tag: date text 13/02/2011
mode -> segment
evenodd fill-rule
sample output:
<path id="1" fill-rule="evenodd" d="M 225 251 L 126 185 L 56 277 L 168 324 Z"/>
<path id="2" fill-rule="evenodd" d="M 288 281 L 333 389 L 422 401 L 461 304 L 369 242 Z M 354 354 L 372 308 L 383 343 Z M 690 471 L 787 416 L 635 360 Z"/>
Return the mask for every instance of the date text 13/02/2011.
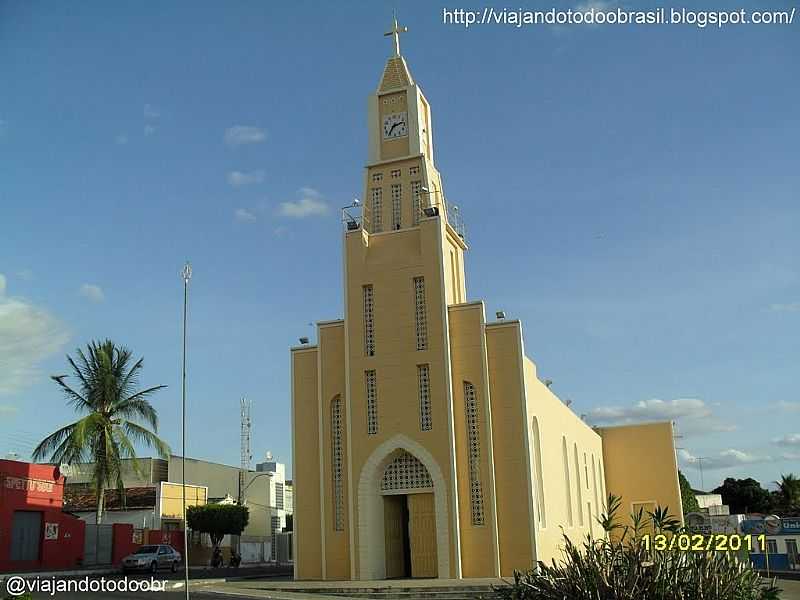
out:
<path id="1" fill-rule="evenodd" d="M 673 535 L 659 534 L 654 535 L 644 534 L 640 540 L 647 550 L 665 551 L 672 550 L 706 552 L 710 551 L 723 552 L 736 552 L 744 549 L 749 552 L 756 551 L 766 552 L 766 536 L 762 534 L 757 536 L 733 534 L 715 534 L 711 535 L 695 534 L 677 534 Z"/>

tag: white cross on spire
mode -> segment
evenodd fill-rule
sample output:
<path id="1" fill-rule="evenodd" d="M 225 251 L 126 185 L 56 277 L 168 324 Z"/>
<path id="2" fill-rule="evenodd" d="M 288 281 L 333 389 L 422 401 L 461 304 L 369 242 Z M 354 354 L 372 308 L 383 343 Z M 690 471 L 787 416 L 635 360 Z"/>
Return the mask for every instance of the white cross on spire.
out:
<path id="1" fill-rule="evenodd" d="M 386 36 L 393 36 L 394 48 L 394 56 L 399 57 L 400 55 L 400 38 L 399 34 L 404 33 L 408 31 L 408 27 L 400 27 L 397 20 L 395 13 L 393 11 L 393 24 L 392 29 L 384 34 Z"/>

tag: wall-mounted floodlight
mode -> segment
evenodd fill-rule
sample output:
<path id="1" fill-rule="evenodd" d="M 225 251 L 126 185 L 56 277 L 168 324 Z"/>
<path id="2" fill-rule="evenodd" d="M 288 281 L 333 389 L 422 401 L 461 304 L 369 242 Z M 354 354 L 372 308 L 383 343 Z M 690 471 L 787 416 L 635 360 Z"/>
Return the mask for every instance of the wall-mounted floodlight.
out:
<path id="1" fill-rule="evenodd" d="M 300 337 L 299 340 L 300 344 L 305 345 L 309 343 L 309 338 L 307 337 Z"/>
<path id="2" fill-rule="evenodd" d="M 499 320 L 504 320 L 506 317 L 506 315 L 504 311 L 497 311 L 496 314 L 496 318 Z"/>

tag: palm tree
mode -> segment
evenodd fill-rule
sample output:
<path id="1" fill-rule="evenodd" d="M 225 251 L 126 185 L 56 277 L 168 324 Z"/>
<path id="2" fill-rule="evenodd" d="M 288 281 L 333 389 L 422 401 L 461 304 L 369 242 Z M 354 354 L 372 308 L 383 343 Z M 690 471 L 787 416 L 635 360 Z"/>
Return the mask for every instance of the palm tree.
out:
<path id="1" fill-rule="evenodd" d="M 791 473 L 787 475 L 781 474 L 781 481 L 775 482 L 779 489 L 779 495 L 785 510 L 789 512 L 796 511 L 800 506 L 800 479 Z"/>
<path id="2" fill-rule="evenodd" d="M 165 385 L 138 390 L 138 381 L 143 363 L 142 358 L 132 364 L 132 351 L 109 340 L 101 342 L 92 341 L 87 346 L 87 352 L 77 348 L 77 361 L 68 355 L 67 359 L 79 384 L 76 389 L 64 382 L 68 375 L 50 376 L 61 388 L 69 403 L 83 417 L 48 436 L 37 446 L 32 455 L 35 461 L 45 460 L 55 464 L 87 462 L 93 463 L 92 482 L 97 496 L 96 523 L 101 524 L 105 489 L 113 485 L 124 501 L 124 486 L 122 476 L 122 460 L 131 458 L 137 470 L 135 445 L 139 444 L 152 448 L 163 458 L 169 455 L 169 446 L 156 435 L 158 423 L 157 412 L 146 399 Z"/>

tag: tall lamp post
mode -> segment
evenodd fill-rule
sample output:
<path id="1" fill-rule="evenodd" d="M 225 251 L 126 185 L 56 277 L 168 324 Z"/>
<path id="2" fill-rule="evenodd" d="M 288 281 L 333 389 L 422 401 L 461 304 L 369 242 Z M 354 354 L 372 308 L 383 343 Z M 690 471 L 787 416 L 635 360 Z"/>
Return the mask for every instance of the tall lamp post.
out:
<path id="1" fill-rule="evenodd" d="M 186 503 L 186 475 L 185 468 L 186 464 L 185 460 L 186 454 L 186 356 L 187 322 L 188 291 L 189 283 L 192 273 L 191 265 L 187 262 L 182 270 L 181 274 L 184 284 L 183 325 L 183 358 L 182 381 L 182 506 L 183 524 L 184 550 L 183 554 L 184 558 L 184 576 L 185 598 L 188 600 L 190 596 L 189 591 L 189 563 L 188 559 L 189 545 L 187 534 Z"/>

